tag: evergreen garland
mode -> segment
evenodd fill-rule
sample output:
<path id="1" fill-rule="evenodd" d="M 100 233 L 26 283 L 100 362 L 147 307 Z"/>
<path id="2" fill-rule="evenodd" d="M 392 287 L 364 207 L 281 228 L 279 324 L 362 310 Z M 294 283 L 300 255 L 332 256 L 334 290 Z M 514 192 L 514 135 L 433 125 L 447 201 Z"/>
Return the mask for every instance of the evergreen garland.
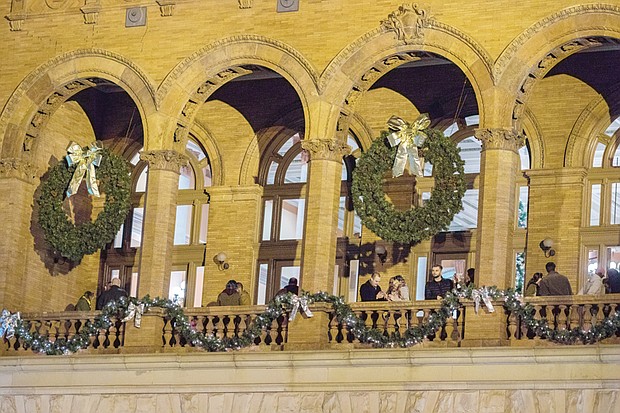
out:
<path id="1" fill-rule="evenodd" d="M 446 295 L 439 309 L 431 313 L 424 324 L 414 326 L 402 332 L 385 335 L 383 331 L 368 327 L 362 319 L 357 316 L 343 298 L 323 292 L 313 294 L 303 293 L 309 303 L 324 302 L 331 304 L 336 320 L 361 342 L 377 348 L 408 347 L 421 343 L 429 336 L 435 334 L 461 305 L 459 299 L 476 300 L 481 297 L 504 301 L 504 309 L 519 318 L 537 336 L 561 344 L 592 344 L 616 335 L 620 328 L 620 311 L 610 314 L 587 331 L 580 328 L 562 330 L 549 327 L 546 319 L 536 319 L 534 307 L 530 303 L 523 304 L 521 296 L 512 289 L 502 290 L 492 287 L 479 289 L 468 287 L 454 290 Z M 166 318 L 170 319 L 173 326 L 187 341 L 196 347 L 209 351 L 223 351 L 236 350 L 253 345 L 264 329 L 270 327 L 274 320 L 290 311 L 294 303 L 294 296 L 290 293 L 275 298 L 267 305 L 267 309 L 256 317 L 248 328 L 238 337 L 229 337 L 221 338 L 210 334 L 206 335 L 194 328 L 181 306 L 171 300 L 160 298 L 151 299 L 148 295 L 141 300 L 134 298 L 123 298 L 119 301 L 108 303 L 94 321 L 87 320 L 75 335 L 68 339 L 48 337 L 30 329 L 29 322 L 20 319 L 18 315 L 3 311 L 0 323 L 3 327 L 0 337 L 6 334 L 8 338 L 14 334 L 24 347 L 36 352 L 51 355 L 67 355 L 89 347 L 90 337 L 98 334 L 100 329 L 107 329 L 114 324 L 111 318 L 124 319 L 129 313 L 128 306 L 144 304 L 145 312 L 152 307 L 164 308 Z M 6 328 L 9 321 L 15 325 L 11 328 Z"/>
<path id="2" fill-rule="evenodd" d="M 388 131 L 382 131 L 380 139 L 375 140 L 369 149 L 362 154 L 353 172 L 352 195 L 355 210 L 365 226 L 386 241 L 414 244 L 426 239 L 447 228 L 456 213 L 462 209 L 461 201 L 466 189 L 464 177 L 464 163 L 459 154 L 459 149 L 452 140 L 436 129 L 425 130 L 428 137 L 421 148 L 426 160 L 433 165 L 434 187 L 431 192 L 431 198 L 420 207 L 413 207 L 406 211 L 399 211 L 386 198 L 383 188 L 383 177 L 385 172 L 391 169 L 398 147 L 388 147 L 384 142 L 388 135 Z"/>

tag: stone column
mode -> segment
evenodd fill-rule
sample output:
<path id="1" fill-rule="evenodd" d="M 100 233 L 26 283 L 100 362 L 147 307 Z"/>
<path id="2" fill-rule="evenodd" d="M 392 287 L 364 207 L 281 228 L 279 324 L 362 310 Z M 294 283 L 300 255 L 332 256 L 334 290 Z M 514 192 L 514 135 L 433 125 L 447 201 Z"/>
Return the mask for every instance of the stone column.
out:
<path id="1" fill-rule="evenodd" d="M 28 301 L 23 295 L 25 286 L 28 281 L 27 260 L 29 255 L 24 252 L 33 250 L 33 239 L 30 228 L 33 209 L 34 193 L 38 185 L 38 174 L 34 165 L 17 158 L 0 159 L 0 220 L 3 224 L 3 235 L 0 239 L 0 302 L 5 309 L 22 309 L 27 307 Z"/>
<path id="2" fill-rule="evenodd" d="M 302 146 L 310 155 L 308 185 L 306 200 L 306 219 L 303 242 L 301 287 L 309 292 L 324 291 L 332 291 L 335 264 L 339 201 L 341 182 L 342 157 L 350 153 L 350 147 L 343 142 L 333 139 L 312 139 L 302 141 Z"/>
<path id="3" fill-rule="evenodd" d="M 557 271 L 568 276 L 575 294 L 578 290 L 580 243 L 580 229 L 582 220 L 583 206 L 589 204 L 583 200 L 584 190 L 587 172 L 585 168 L 577 167 L 575 168 L 547 169 L 532 170 L 528 171 L 530 192 L 529 196 L 528 229 L 526 264 L 526 282 L 534 272 L 541 272 L 545 275 L 545 264 L 550 261 L 554 261 L 557 266 Z M 553 248 L 556 254 L 552 257 L 547 257 L 538 245 L 544 238 L 551 238 L 554 242 Z"/>
<path id="4" fill-rule="evenodd" d="M 141 159 L 148 162 L 149 167 L 144 212 L 139 275 L 138 296 L 141 297 L 149 293 L 153 297 L 166 297 L 169 286 L 172 258 L 176 211 L 176 202 L 180 169 L 188 163 L 187 156 L 172 150 L 154 150 L 141 152 Z"/>
<path id="5" fill-rule="evenodd" d="M 256 289 L 257 277 L 252 277 L 256 270 L 256 261 L 258 252 L 260 232 L 262 188 L 258 185 L 247 186 L 221 186 L 208 188 L 210 203 L 207 242 L 205 256 L 205 282 L 203 290 L 203 306 L 216 300 L 218 295 L 225 287 L 227 280 L 233 279 L 244 284 L 245 291 L 249 292 L 253 300 Z M 220 268 L 214 258 L 219 252 L 224 252 L 227 256 L 228 268 Z"/>
<path id="6" fill-rule="evenodd" d="M 476 277 L 478 285 L 496 286 L 503 289 L 511 286 L 513 258 L 513 251 L 512 247 L 517 207 L 516 196 L 516 175 L 520 167 L 520 159 L 517 151 L 523 144 L 523 137 L 518 135 L 513 129 L 477 129 L 475 135 L 482 143 L 481 165 L 476 249 L 477 253 L 476 262 Z"/>

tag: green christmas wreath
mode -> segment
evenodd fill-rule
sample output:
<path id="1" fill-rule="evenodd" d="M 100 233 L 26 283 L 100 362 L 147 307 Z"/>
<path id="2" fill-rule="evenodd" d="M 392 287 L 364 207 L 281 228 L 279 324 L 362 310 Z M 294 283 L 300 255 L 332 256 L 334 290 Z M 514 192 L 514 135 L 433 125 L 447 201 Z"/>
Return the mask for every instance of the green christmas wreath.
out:
<path id="1" fill-rule="evenodd" d="M 113 239 L 126 218 L 130 208 L 130 180 L 129 171 L 125 160 L 106 149 L 100 149 L 101 161 L 99 166 L 96 170 L 99 186 L 106 197 L 104 207 L 95 220 L 76 225 L 70 220 L 63 208 L 65 193 L 75 170 L 75 165 L 70 166 L 64 158 L 48 170 L 48 178 L 42 183 L 40 196 L 37 201 L 39 209 L 38 216 L 39 224 L 43 230 L 46 240 L 55 252 L 73 262 L 79 262 L 83 256 L 91 254 L 102 248 Z"/>
<path id="2" fill-rule="evenodd" d="M 434 187 L 431 192 L 431 198 L 423 206 L 413 207 L 405 211 L 399 211 L 386 198 L 383 188 L 384 173 L 392 167 L 398 147 L 388 147 L 384 142 L 388 137 L 388 131 L 382 131 L 380 139 L 375 140 L 369 149 L 362 154 L 353 172 L 352 191 L 353 202 L 355 210 L 365 226 L 386 241 L 415 244 L 447 228 L 456 213 L 462 209 L 461 201 L 466 189 L 464 177 L 464 163 L 459 154 L 459 149 L 452 140 L 436 129 L 425 129 L 427 138 L 421 148 L 427 161 L 433 165 Z"/>

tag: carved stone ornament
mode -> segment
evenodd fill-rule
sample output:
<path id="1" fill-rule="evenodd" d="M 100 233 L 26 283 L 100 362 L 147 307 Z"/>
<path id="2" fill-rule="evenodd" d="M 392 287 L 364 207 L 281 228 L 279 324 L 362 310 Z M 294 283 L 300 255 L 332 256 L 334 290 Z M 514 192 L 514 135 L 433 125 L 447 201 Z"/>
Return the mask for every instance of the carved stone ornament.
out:
<path id="1" fill-rule="evenodd" d="M 424 36 L 423 29 L 429 26 L 431 19 L 426 10 L 419 8 L 417 4 L 402 4 L 398 10 L 389 14 L 387 19 L 382 21 L 381 25 L 385 30 L 395 32 L 398 40 L 407 44 L 413 43 Z"/>
<path id="2" fill-rule="evenodd" d="M 175 4 L 176 6 L 176 0 L 157 0 L 157 4 L 159 5 L 160 11 L 160 15 L 163 17 L 168 17 L 173 15 Z"/>
<path id="3" fill-rule="evenodd" d="M 143 151 L 140 155 L 140 159 L 147 162 L 151 170 L 166 170 L 178 173 L 180 173 L 180 168 L 189 164 L 188 156 L 172 150 L 154 150 L 152 151 Z"/>
<path id="4" fill-rule="evenodd" d="M 99 13 L 102 7 L 99 0 L 85 0 L 84 6 L 80 9 L 84 16 L 84 24 L 96 24 L 97 22 Z"/>
<path id="5" fill-rule="evenodd" d="M 28 183 L 34 183 L 38 175 L 36 168 L 33 165 L 18 158 L 5 158 L 0 160 L 0 179 L 5 178 L 16 178 Z"/>
<path id="6" fill-rule="evenodd" d="M 345 156 L 351 153 L 351 148 L 345 143 L 338 140 L 328 139 L 313 139 L 309 140 L 302 140 L 301 143 L 302 148 L 307 151 L 311 160 L 316 160 L 320 159 L 341 162 L 343 156 Z"/>
<path id="7" fill-rule="evenodd" d="M 4 17 L 9 21 L 10 29 L 12 31 L 21 31 L 24 20 L 25 21 L 26 17 L 25 0 L 12 0 L 10 14 Z"/>
<path id="8" fill-rule="evenodd" d="M 498 128 L 494 129 L 475 129 L 475 137 L 479 139 L 482 143 L 483 150 L 490 149 L 499 149 L 510 150 L 516 152 L 524 145 L 525 141 L 524 136 L 520 135 L 513 129 L 503 129 Z"/>
<path id="9" fill-rule="evenodd" d="M 238 0 L 240 10 L 241 9 L 247 9 L 252 8 L 253 2 L 253 0 Z"/>

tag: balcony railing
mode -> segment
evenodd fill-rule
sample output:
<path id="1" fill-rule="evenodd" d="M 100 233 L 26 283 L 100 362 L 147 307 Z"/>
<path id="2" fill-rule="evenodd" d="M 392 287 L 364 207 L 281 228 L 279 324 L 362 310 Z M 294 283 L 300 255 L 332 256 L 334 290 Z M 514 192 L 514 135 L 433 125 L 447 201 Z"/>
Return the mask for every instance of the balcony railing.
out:
<path id="1" fill-rule="evenodd" d="M 462 305 L 434 334 L 428 335 L 421 345 L 433 347 L 482 346 L 526 346 L 551 345 L 546 337 L 539 337 L 520 317 L 505 310 L 500 302 L 494 303 L 496 312 L 489 313 L 481 307 L 477 315 L 472 302 L 463 301 Z M 315 303 L 311 307 L 315 317 L 306 320 L 299 314 L 294 321 L 289 321 L 286 313 L 276 319 L 256 337 L 251 349 L 261 351 L 289 349 L 316 349 L 369 347 L 352 334 L 348 327 L 339 322 L 332 307 L 326 303 Z M 141 328 L 136 328 L 132 322 L 124 323 L 114 318 L 109 328 L 99 329 L 97 334 L 92 336 L 85 353 L 162 352 L 196 351 L 194 344 L 187 341 L 175 326 L 177 320 L 168 318 L 161 308 L 152 308 L 143 316 Z M 620 311 L 620 294 L 603 296 L 537 297 L 527 300 L 533 306 L 535 320 L 545 319 L 550 329 L 558 331 L 577 328 L 586 331 Z M 369 328 L 376 329 L 385 337 L 397 337 L 412 327 L 424 325 L 432 313 L 439 311 L 440 303 L 435 301 L 413 302 L 379 302 L 350 304 L 353 312 Z M 191 328 L 200 333 L 221 338 L 240 337 L 251 325 L 256 318 L 266 310 L 266 306 L 234 306 L 185 309 Z M 93 322 L 101 313 L 89 312 L 27 313 L 21 315 L 31 333 L 37 333 L 50 340 L 69 339 L 82 330 L 88 321 Z M 17 335 L 9 339 L 4 338 L 2 355 L 20 355 L 33 354 L 21 338 Z M 620 344 L 620 331 L 616 331 L 615 336 L 605 339 L 604 343 Z"/>

